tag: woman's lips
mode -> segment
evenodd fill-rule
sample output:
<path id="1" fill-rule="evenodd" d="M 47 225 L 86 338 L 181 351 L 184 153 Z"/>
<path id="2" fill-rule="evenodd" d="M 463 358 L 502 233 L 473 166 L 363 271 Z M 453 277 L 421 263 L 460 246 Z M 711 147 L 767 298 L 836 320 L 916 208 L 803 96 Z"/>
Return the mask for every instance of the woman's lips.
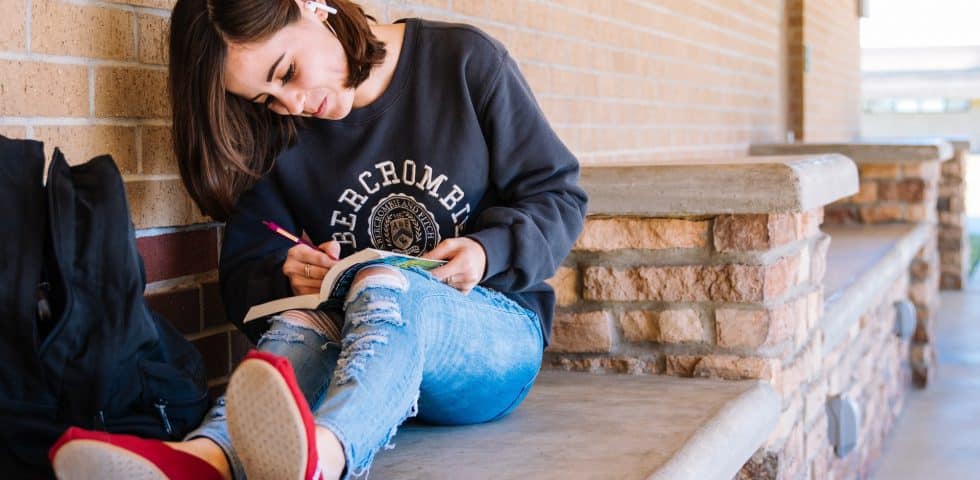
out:
<path id="1" fill-rule="evenodd" d="M 327 104 L 327 97 L 324 97 L 318 109 L 312 116 L 317 117 L 321 115 L 325 109 Z"/>

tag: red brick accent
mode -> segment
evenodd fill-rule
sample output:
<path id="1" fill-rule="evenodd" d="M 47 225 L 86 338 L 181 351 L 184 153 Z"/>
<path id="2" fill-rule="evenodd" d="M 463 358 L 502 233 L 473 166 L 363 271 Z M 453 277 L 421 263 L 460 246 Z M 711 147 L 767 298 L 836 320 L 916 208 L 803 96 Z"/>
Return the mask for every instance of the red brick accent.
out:
<path id="1" fill-rule="evenodd" d="M 183 276 L 208 272 L 216 269 L 218 261 L 218 241 L 217 228 L 206 228 L 194 230 L 177 232 L 138 238 L 137 247 L 144 260 L 148 282 L 174 278 Z"/>
<path id="2" fill-rule="evenodd" d="M 158 313 L 168 320 L 180 331 L 185 334 L 191 334 L 199 332 L 201 328 L 200 310 L 201 306 L 199 289 L 195 287 L 188 289 L 152 294 L 145 297 L 150 308 Z"/>
<path id="3" fill-rule="evenodd" d="M 207 336 L 193 341 L 194 346 L 200 351 L 204 358 L 205 369 L 208 378 L 211 379 L 225 376 L 230 373 L 230 353 L 229 336 L 228 332 L 223 332 L 216 334 Z"/>
<path id="4" fill-rule="evenodd" d="M 219 284 L 216 282 L 209 282 L 201 285 L 203 303 L 203 323 L 205 328 L 224 325 L 227 321 L 224 307 L 222 302 Z"/>
<path id="5" fill-rule="evenodd" d="M 229 332 L 230 337 L 231 355 L 231 362 L 232 368 L 236 367 L 248 352 L 255 347 L 242 332 L 236 329 Z"/>

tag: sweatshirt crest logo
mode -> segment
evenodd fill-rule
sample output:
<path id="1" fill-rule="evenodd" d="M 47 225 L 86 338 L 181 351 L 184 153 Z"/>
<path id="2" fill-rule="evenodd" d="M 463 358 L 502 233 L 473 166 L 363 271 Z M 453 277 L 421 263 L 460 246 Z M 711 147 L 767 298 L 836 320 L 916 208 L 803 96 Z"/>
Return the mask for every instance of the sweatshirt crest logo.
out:
<path id="1" fill-rule="evenodd" d="M 410 196 L 403 194 L 391 194 L 381 200 L 372 208 L 368 220 L 368 228 L 372 244 L 375 248 L 393 251 L 410 255 L 420 255 L 432 249 L 439 243 L 440 239 L 438 228 L 434 215 L 423 205 Z"/>

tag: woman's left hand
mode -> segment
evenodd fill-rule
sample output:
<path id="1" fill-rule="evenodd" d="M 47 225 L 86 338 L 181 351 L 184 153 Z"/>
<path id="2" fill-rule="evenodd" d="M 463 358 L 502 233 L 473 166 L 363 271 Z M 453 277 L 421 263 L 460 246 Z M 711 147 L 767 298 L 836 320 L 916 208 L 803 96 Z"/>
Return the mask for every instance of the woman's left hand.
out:
<path id="1" fill-rule="evenodd" d="M 425 254 L 423 258 L 447 260 L 447 263 L 432 270 L 432 274 L 441 281 L 457 289 L 467 295 L 481 280 L 485 271 L 487 259 L 485 250 L 480 243 L 466 237 L 457 237 L 444 240 L 433 249 Z"/>

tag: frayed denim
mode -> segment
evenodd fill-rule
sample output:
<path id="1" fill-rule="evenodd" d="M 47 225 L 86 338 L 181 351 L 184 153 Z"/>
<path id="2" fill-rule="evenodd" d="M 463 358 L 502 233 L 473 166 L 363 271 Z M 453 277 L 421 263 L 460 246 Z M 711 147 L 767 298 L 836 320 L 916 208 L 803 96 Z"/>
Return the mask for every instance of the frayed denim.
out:
<path id="1" fill-rule="evenodd" d="M 344 478 L 366 478 L 375 455 L 381 448 L 391 448 L 398 428 L 407 418 L 416 416 L 423 422 L 445 425 L 462 425 L 492 421 L 513 411 L 529 392 L 541 365 L 543 342 L 538 317 L 500 293 L 477 285 L 467 296 L 442 283 L 422 269 L 397 270 L 397 275 L 371 275 L 351 287 L 344 305 L 344 324 L 340 341 L 326 338 L 321 331 L 276 317 L 270 320 L 272 328 L 259 340 L 258 349 L 290 358 L 299 385 L 313 411 L 315 424 L 333 431 L 343 446 L 347 464 Z M 224 449 L 236 480 L 246 477 L 228 436 L 224 413 L 224 402 L 219 400 L 202 425 L 186 438 L 208 437 Z"/>

